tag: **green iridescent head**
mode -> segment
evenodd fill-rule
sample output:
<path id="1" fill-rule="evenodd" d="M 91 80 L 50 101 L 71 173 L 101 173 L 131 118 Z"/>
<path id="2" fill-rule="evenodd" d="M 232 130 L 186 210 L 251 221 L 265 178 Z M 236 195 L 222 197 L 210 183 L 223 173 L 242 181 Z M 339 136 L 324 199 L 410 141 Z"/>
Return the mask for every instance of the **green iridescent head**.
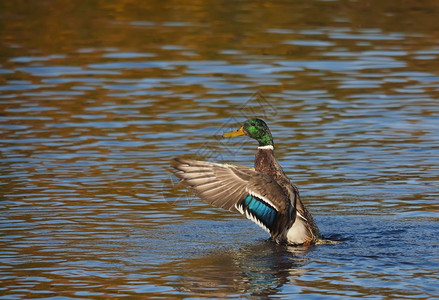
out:
<path id="1" fill-rule="evenodd" d="M 258 141 L 259 146 L 265 146 L 274 145 L 271 133 L 267 125 L 264 121 L 260 119 L 255 118 L 253 119 L 249 119 L 238 129 L 234 131 L 226 133 L 222 136 L 227 137 L 233 137 L 237 136 L 246 135 Z"/>

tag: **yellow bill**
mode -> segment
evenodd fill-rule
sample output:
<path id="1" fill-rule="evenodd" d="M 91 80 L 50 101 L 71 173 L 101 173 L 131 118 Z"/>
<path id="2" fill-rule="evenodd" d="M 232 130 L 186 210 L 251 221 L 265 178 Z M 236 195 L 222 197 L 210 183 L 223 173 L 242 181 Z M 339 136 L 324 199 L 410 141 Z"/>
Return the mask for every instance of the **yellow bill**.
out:
<path id="1" fill-rule="evenodd" d="M 243 126 L 240 127 L 240 128 L 231 132 L 225 133 L 224 133 L 223 137 L 224 137 L 228 138 L 233 137 L 245 135 L 245 133 L 243 129 Z"/>

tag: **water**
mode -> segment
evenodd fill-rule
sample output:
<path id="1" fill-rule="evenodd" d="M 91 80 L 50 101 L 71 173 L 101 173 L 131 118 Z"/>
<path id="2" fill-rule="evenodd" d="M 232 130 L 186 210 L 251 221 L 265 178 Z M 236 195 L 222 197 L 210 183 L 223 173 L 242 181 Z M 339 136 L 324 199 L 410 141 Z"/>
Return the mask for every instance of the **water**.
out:
<path id="1" fill-rule="evenodd" d="M 437 28 L 438 3 L 434 2 L 396 1 L 349 2 L 333 1 L 295 3 L 211 2 L 118 1 L 105 3 L 60 1 L 20 3 L 4 0 L 1 6 L 0 105 L 0 298 L 94 299 L 115 297 L 186 298 L 357 298 L 433 298 L 439 296 L 438 218 L 439 154 L 439 38 Z M 277 157 L 290 178 L 299 186 L 300 193 L 324 235 L 340 243 L 303 248 L 273 245 L 264 231 L 240 216 L 212 208 L 186 192 L 171 174 L 171 158 L 183 156 L 252 166 L 256 146 L 254 141 L 240 137 L 229 141 L 217 138 L 226 130 L 236 129 L 248 116 L 264 117 L 273 132 Z"/>

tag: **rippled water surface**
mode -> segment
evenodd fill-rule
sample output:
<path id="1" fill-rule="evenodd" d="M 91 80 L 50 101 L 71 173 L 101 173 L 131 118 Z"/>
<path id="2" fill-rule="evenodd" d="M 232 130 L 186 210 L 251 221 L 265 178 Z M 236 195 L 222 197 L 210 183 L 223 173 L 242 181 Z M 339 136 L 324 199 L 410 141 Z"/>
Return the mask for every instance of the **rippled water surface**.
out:
<path id="1" fill-rule="evenodd" d="M 435 1 L 285 1 L 281 3 L 245 1 L 70 1 L 5 1 L 0 4 L 0 270 L 0 299 L 48 298 L 57 299 L 213 297 L 218 298 L 411 298 L 422 299 L 439 297 L 438 213 L 439 183 L 439 3 Z M 340 243 L 306 248 L 279 246 L 267 241 L 267 233 L 239 215 L 212 208 L 185 191 L 171 174 L 171 158 L 181 156 L 252 166 L 256 145 L 251 139 L 219 140 L 221 133 L 238 127 L 249 115 L 265 118 L 274 134 L 277 158 L 296 185 L 324 235 Z"/>

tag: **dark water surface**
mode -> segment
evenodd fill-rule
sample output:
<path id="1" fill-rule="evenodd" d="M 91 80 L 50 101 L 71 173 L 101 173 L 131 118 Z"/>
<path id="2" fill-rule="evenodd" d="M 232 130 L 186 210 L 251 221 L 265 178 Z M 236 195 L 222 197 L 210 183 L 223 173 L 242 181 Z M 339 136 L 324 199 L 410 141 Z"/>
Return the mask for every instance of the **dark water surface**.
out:
<path id="1" fill-rule="evenodd" d="M 0 3 L 0 299 L 89 299 L 119 297 L 144 298 L 324 298 L 423 299 L 439 297 L 439 204 L 439 1 L 284 1 L 280 3 L 245 1 L 4 1 Z M 278 159 L 291 179 L 295 182 L 324 235 L 341 243 L 304 248 L 270 244 L 264 231 L 240 216 L 210 207 L 184 191 L 170 174 L 170 159 L 184 155 L 208 160 L 252 165 L 256 144 L 250 139 L 219 140 L 218 135 L 237 126 L 249 116 L 264 117 L 274 134 Z"/>

